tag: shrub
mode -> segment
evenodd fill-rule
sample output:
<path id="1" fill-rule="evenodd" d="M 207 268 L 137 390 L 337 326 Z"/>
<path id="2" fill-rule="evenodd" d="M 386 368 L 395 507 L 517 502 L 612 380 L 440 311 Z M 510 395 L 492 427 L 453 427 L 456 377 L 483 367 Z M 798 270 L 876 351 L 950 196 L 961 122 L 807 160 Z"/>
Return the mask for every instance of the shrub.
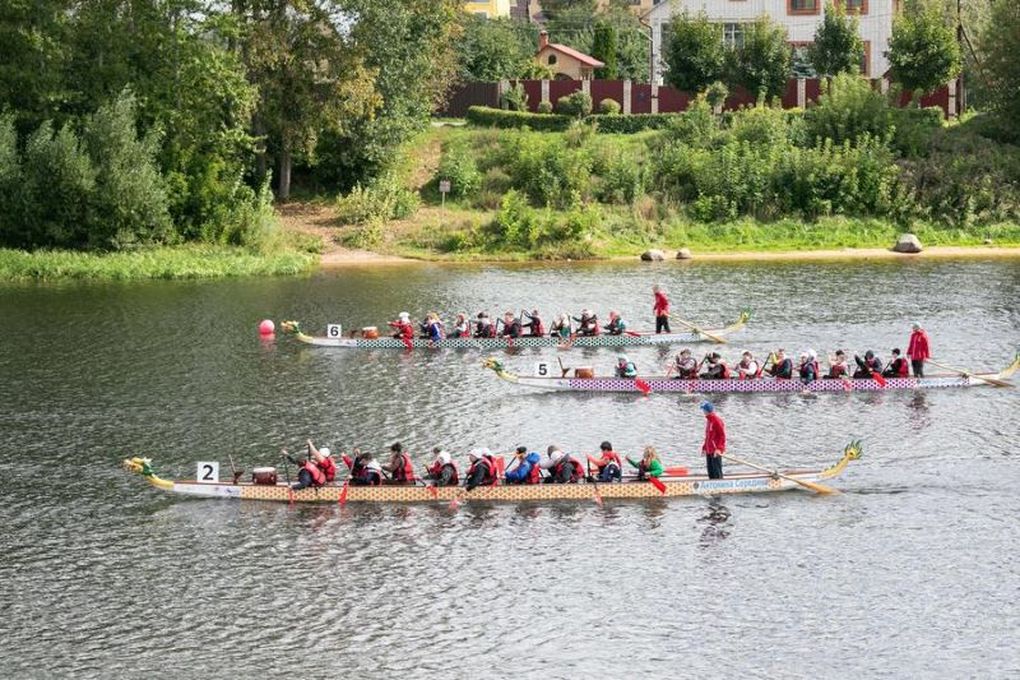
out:
<path id="1" fill-rule="evenodd" d="M 931 148 L 935 133 L 943 127 L 943 110 L 938 107 L 929 107 L 924 109 L 910 108 L 890 108 L 893 127 L 891 142 L 892 147 L 900 157 L 911 158 L 926 155 Z"/>
<path id="2" fill-rule="evenodd" d="M 847 140 L 853 141 L 865 135 L 880 139 L 887 139 L 892 131 L 892 114 L 886 98 L 872 87 L 869 81 L 857 76 L 842 73 L 823 86 L 824 90 L 816 105 L 806 111 L 805 122 L 809 138 L 817 140 L 829 139 L 838 145 Z"/>
<path id="3" fill-rule="evenodd" d="M 537 112 L 540 114 L 551 114 L 553 111 L 553 106 L 551 102 L 547 101 L 541 101 L 537 106 Z"/>
<path id="4" fill-rule="evenodd" d="M 758 105 L 735 112 L 731 119 L 731 134 L 738 141 L 769 146 L 780 144 L 785 144 L 790 141 L 790 126 L 791 117 L 781 108 L 770 107 Z"/>
<path id="5" fill-rule="evenodd" d="M 344 245 L 353 248 L 366 250 L 374 248 L 381 244 L 383 239 L 383 222 L 378 218 L 373 217 L 364 223 L 355 225 L 341 239 Z"/>
<path id="6" fill-rule="evenodd" d="M 510 111 L 527 111 L 527 106 L 528 100 L 526 92 L 522 83 L 518 82 L 509 88 L 503 95 L 503 102 Z"/>
<path id="7" fill-rule="evenodd" d="M 620 104 L 615 99 L 605 98 L 599 102 L 599 113 L 605 115 L 618 115 L 621 110 Z"/>
<path id="8" fill-rule="evenodd" d="M 434 181 L 450 180 L 450 196 L 454 198 L 461 198 L 474 195 L 481 185 L 482 177 L 467 140 L 457 140 L 447 144 L 443 151 Z"/>
<path id="9" fill-rule="evenodd" d="M 572 94 L 562 97 L 557 101 L 556 108 L 557 112 L 568 116 L 572 116 L 580 118 L 589 115 L 592 111 L 592 99 L 590 95 L 582 90 L 578 90 Z"/>
<path id="10" fill-rule="evenodd" d="M 358 184 L 345 196 L 338 197 L 336 204 L 338 221 L 347 224 L 361 224 L 374 219 L 381 220 L 402 219 L 416 211 L 420 204 L 419 195 L 402 186 L 391 173 L 382 175 L 366 187 Z"/>
<path id="11" fill-rule="evenodd" d="M 505 128 L 522 128 L 527 127 L 534 130 L 549 131 L 561 131 L 568 128 L 572 117 L 556 114 L 534 114 L 527 112 L 514 112 L 484 107 L 469 107 L 466 117 L 467 121 L 478 126 Z"/>
<path id="12" fill-rule="evenodd" d="M 670 113 L 666 114 L 633 114 L 624 116 L 605 114 L 596 114 L 585 117 L 584 121 L 597 124 L 599 132 L 607 133 L 628 134 L 637 133 L 647 130 L 664 129 L 675 119 L 683 114 Z"/>
<path id="13" fill-rule="evenodd" d="M 595 193 L 599 201 L 604 203 L 631 204 L 640 196 L 644 194 L 646 189 L 646 175 L 643 169 L 631 155 L 618 150 L 613 154 L 602 160 Z"/>
<path id="14" fill-rule="evenodd" d="M 538 243 L 543 228 L 541 215 L 529 205 L 526 197 L 517 191 L 512 189 L 504 195 L 500 208 L 491 222 L 483 230 L 493 248 L 507 247 L 523 249 L 531 249 Z"/>
<path id="15" fill-rule="evenodd" d="M 722 82 L 717 80 L 709 85 L 705 91 L 705 97 L 708 104 L 712 107 L 713 111 L 721 111 L 729 94 L 729 88 Z"/>
<path id="16" fill-rule="evenodd" d="M 719 130 L 719 120 L 713 113 L 704 95 L 699 95 L 684 113 L 670 117 L 666 138 L 695 146 L 708 146 Z"/>
<path id="17" fill-rule="evenodd" d="M 565 138 L 523 132 L 507 137 L 500 154 L 500 159 L 514 188 L 527 195 L 533 204 L 540 206 L 551 205 L 563 208 L 571 204 L 573 195 L 588 197 L 590 190 L 593 156 L 587 143 L 574 149 L 569 147 Z"/>

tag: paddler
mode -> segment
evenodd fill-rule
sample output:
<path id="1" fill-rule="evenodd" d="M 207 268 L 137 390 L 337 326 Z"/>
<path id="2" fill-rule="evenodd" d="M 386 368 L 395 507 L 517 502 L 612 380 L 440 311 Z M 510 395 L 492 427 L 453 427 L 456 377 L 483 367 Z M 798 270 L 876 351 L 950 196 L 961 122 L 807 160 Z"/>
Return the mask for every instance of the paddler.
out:
<path id="1" fill-rule="evenodd" d="M 622 462 L 620 457 L 613 449 L 612 444 L 608 441 L 603 441 L 600 445 L 600 457 L 596 458 L 592 456 L 587 457 L 588 463 L 596 468 L 596 479 L 600 482 L 622 481 Z"/>
<path id="2" fill-rule="evenodd" d="M 830 366 L 828 374 L 824 376 L 827 379 L 843 379 L 848 377 L 849 373 L 845 354 L 843 350 L 839 349 L 835 353 L 834 357 L 830 361 Z"/>
<path id="3" fill-rule="evenodd" d="M 398 316 L 398 320 L 388 322 L 389 326 L 395 329 L 393 337 L 401 340 L 407 343 L 413 341 L 414 335 L 414 328 L 411 322 L 409 313 L 405 312 L 401 312 Z"/>
<path id="4" fill-rule="evenodd" d="M 611 310 L 609 313 L 609 321 L 605 328 L 606 332 L 610 335 L 620 336 L 625 333 L 627 326 L 617 310 Z"/>
<path id="5" fill-rule="evenodd" d="M 428 480 L 433 481 L 435 486 L 439 487 L 450 486 L 456 486 L 459 482 L 459 476 L 457 468 L 449 453 L 443 450 L 439 447 L 435 447 L 433 450 L 435 457 L 432 464 L 426 468 Z"/>
<path id="6" fill-rule="evenodd" d="M 291 485 L 291 489 L 296 491 L 311 487 L 322 487 L 326 482 L 326 478 L 324 473 L 310 456 L 298 459 L 293 458 L 283 450 L 282 455 L 285 459 L 298 466 L 298 481 Z"/>
<path id="7" fill-rule="evenodd" d="M 706 371 L 699 376 L 703 379 L 715 380 L 728 379 L 730 376 L 730 371 L 727 365 L 718 352 L 711 352 L 704 357 L 707 362 Z"/>
<path id="8" fill-rule="evenodd" d="M 410 457 L 403 449 L 402 445 L 398 442 L 391 445 L 390 450 L 390 458 L 387 464 L 382 465 L 382 470 L 388 473 L 393 484 L 403 484 L 414 483 L 415 479 L 413 464 Z"/>
<path id="9" fill-rule="evenodd" d="M 627 462 L 632 466 L 638 469 L 637 479 L 641 480 L 646 480 L 651 477 L 658 478 L 664 474 L 664 468 L 658 455 L 656 449 L 652 446 L 646 446 L 643 455 L 641 462 L 636 462 L 629 457 L 626 458 Z"/>
<path id="10" fill-rule="evenodd" d="M 550 329 L 550 335 L 556 337 L 563 339 L 569 338 L 572 334 L 572 330 L 570 321 L 570 317 L 566 312 L 562 312 L 554 321 Z"/>
<path id="11" fill-rule="evenodd" d="M 617 358 L 617 363 L 615 369 L 615 376 L 618 378 L 636 378 L 638 373 L 634 362 L 630 361 L 626 355 L 620 354 Z"/>
<path id="12" fill-rule="evenodd" d="M 853 376 L 854 379 L 870 378 L 875 374 L 882 374 L 882 361 L 876 357 L 873 351 L 868 350 L 865 354 L 863 361 L 857 354 L 853 357 L 858 367 Z"/>
<path id="13" fill-rule="evenodd" d="M 342 453 L 342 459 L 350 471 L 350 484 L 354 486 L 379 486 L 382 482 L 382 470 L 380 464 L 374 458 L 371 453 L 362 453 L 355 449 L 353 458 Z"/>
<path id="14" fill-rule="evenodd" d="M 714 405 L 710 401 L 705 401 L 699 406 L 706 418 L 706 425 L 702 452 L 705 456 L 709 479 L 723 479 L 722 456 L 725 452 L 726 446 L 726 439 L 725 424 L 721 418 L 715 411 Z"/>
<path id="15" fill-rule="evenodd" d="M 890 361 L 882 373 L 883 377 L 893 378 L 909 377 L 909 366 L 907 360 L 901 356 L 901 350 L 894 347 Z"/>
<path id="16" fill-rule="evenodd" d="M 556 446 L 552 445 L 547 448 L 547 459 L 540 463 L 540 468 L 548 470 L 549 476 L 543 480 L 547 483 L 574 483 L 584 479 L 584 469 L 579 460 L 572 456 L 563 452 Z"/>
<path id="17" fill-rule="evenodd" d="M 691 355 L 691 350 L 685 347 L 675 358 L 674 364 L 669 367 L 667 371 L 667 376 L 676 371 L 675 379 L 696 379 L 698 371 L 698 364 Z"/>
<path id="18" fill-rule="evenodd" d="M 773 357 L 772 365 L 765 369 L 773 378 L 788 379 L 792 379 L 793 367 L 792 360 L 786 356 L 784 348 L 779 348 L 775 353 Z"/>
<path id="19" fill-rule="evenodd" d="M 798 371 L 801 382 L 806 385 L 811 383 L 818 379 L 819 375 L 819 366 L 816 353 L 813 349 L 807 349 L 801 356 L 801 360 Z"/>
<path id="20" fill-rule="evenodd" d="M 470 464 L 467 473 L 466 490 L 470 491 L 479 486 L 494 485 L 498 483 L 498 469 L 489 449 L 485 447 L 471 450 L 468 455 Z"/>
<path id="21" fill-rule="evenodd" d="M 486 312 L 483 311 L 478 313 L 475 324 L 476 328 L 474 336 L 476 338 L 488 338 L 495 337 L 495 327 L 491 320 Z"/>
<path id="22" fill-rule="evenodd" d="M 324 447 L 318 450 L 310 439 L 307 441 L 308 453 L 308 457 L 311 458 L 324 474 L 326 483 L 331 483 L 335 480 L 337 471 L 335 462 L 331 455 L 330 448 Z"/>
<path id="23" fill-rule="evenodd" d="M 744 351 L 736 367 L 738 372 L 738 377 L 742 380 L 758 378 L 760 374 L 760 365 L 754 358 L 750 351 Z"/>
<path id="24" fill-rule="evenodd" d="M 518 446 L 515 452 L 514 463 L 513 467 L 505 472 L 505 479 L 508 484 L 537 484 L 541 482 L 540 464 L 541 460 L 540 454 L 536 452 L 529 452 L 525 446 Z"/>
<path id="25" fill-rule="evenodd" d="M 520 320 L 515 317 L 513 311 L 506 311 L 503 317 L 503 329 L 501 333 L 501 337 L 514 338 L 519 338 L 522 334 L 522 326 Z"/>
<path id="26" fill-rule="evenodd" d="M 523 315 L 529 321 L 522 326 L 529 329 L 529 335 L 533 337 L 540 337 L 544 336 L 545 330 L 542 320 L 537 309 L 533 309 L 531 313 L 524 312 Z"/>
<path id="27" fill-rule="evenodd" d="M 458 313 L 453 328 L 451 337 L 458 338 L 471 338 L 471 325 L 464 313 Z"/>
<path id="28" fill-rule="evenodd" d="M 909 341 L 907 353 L 915 377 L 924 378 L 924 363 L 931 357 L 929 338 L 926 332 L 918 322 L 912 323 L 912 332 Z"/>
<path id="29" fill-rule="evenodd" d="M 423 325 L 424 331 L 424 337 L 435 343 L 441 341 L 445 336 L 445 330 L 437 312 L 430 312 L 427 316 Z"/>
<path id="30" fill-rule="evenodd" d="M 601 332 L 597 316 L 595 313 L 588 309 L 583 309 L 580 318 L 573 318 L 573 320 L 578 322 L 578 334 L 582 336 L 598 336 Z"/>
<path id="31" fill-rule="evenodd" d="M 656 320 L 656 334 L 671 332 L 669 324 L 670 304 L 665 292 L 659 285 L 654 285 L 652 290 L 654 298 L 653 310 Z"/>

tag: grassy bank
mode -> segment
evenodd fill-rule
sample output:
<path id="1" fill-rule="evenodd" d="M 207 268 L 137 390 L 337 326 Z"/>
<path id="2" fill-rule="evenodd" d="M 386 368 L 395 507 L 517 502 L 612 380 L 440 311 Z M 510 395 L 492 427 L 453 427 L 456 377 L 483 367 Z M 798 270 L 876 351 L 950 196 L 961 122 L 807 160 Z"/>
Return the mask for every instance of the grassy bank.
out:
<path id="1" fill-rule="evenodd" d="M 179 246 L 155 248 L 137 251 L 102 254 L 62 251 L 44 251 L 28 252 L 16 250 L 0 249 L 0 281 L 41 281 L 65 279 L 85 279 L 122 281 L 150 279 L 190 279 L 253 276 L 291 275 L 309 271 L 315 266 L 318 257 L 311 253 L 288 249 L 264 254 L 254 253 L 245 249 L 219 246 Z"/>

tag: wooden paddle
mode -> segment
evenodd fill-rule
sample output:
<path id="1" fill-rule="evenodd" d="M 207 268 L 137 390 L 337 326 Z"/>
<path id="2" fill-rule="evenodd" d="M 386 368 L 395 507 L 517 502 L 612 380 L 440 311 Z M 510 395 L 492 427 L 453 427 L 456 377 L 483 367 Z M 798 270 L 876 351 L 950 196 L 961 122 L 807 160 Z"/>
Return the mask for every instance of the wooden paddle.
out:
<path id="1" fill-rule="evenodd" d="M 735 457 L 727 454 L 718 454 L 723 457 L 736 463 L 740 464 L 769 473 L 787 480 L 791 481 L 820 494 L 836 494 L 840 493 L 838 490 L 816 482 L 811 482 L 793 477 Z"/>
<path id="2" fill-rule="evenodd" d="M 727 341 L 721 337 L 707 332 L 694 324 L 683 319 L 674 314 L 670 314 L 671 318 L 684 325 L 699 334 L 719 344 L 727 344 Z"/>
<path id="3" fill-rule="evenodd" d="M 603 501 L 596 482 L 591 470 L 591 463 L 589 459 L 586 462 L 589 480 L 593 487 L 594 495 L 594 500 L 599 507 L 603 507 Z"/>
<path id="4" fill-rule="evenodd" d="M 972 373 L 943 364 L 929 358 L 927 361 L 938 367 L 957 373 L 965 377 L 974 378 L 995 386 L 1002 387 L 1012 387 L 1012 384 L 995 378 L 986 377 Z"/>

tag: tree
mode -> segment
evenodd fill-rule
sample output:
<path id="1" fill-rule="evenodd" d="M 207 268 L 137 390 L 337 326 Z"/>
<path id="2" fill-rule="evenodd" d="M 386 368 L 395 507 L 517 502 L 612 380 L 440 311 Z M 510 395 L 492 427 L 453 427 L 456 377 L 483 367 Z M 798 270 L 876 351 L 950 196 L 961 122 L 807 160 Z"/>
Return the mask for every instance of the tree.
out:
<path id="1" fill-rule="evenodd" d="M 617 39 L 615 27 L 604 21 L 599 21 L 596 25 L 593 39 L 592 56 L 603 62 L 606 66 L 595 69 L 595 77 L 599 79 L 614 80 L 618 79 Z"/>
<path id="2" fill-rule="evenodd" d="M 576 12 L 584 15 L 591 16 L 595 14 L 598 8 L 598 4 L 596 0 L 543 0 L 541 4 L 543 12 L 549 20 L 555 20 L 562 19 L 564 15 L 570 12 Z"/>
<path id="3" fill-rule="evenodd" d="M 917 94 L 930 92 L 946 84 L 960 74 L 962 60 L 961 52 L 954 31 L 948 23 L 944 8 L 932 0 L 918 0 L 917 6 L 897 17 L 894 22 L 889 47 L 889 58 L 893 79 L 909 91 Z"/>
<path id="4" fill-rule="evenodd" d="M 864 44 L 859 34 L 859 23 L 856 17 L 848 16 L 840 4 L 835 7 L 827 9 L 823 21 L 816 30 L 813 43 L 808 47 L 808 57 L 816 73 L 820 76 L 831 77 L 841 73 L 858 73 L 864 56 Z"/>
<path id="5" fill-rule="evenodd" d="M 743 44 L 730 52 L 730 69 L 732 82 L 742 86 L 756 96 L 770 98 L 780 96 L 785 89 L 791 68 L 791 48 L 787 42 L 785 29 L 765 16 L 761 16 L 746 27 Z"/>
<path id="6" fill-rule="evenodd" d="M 14 114 L 17 126 L 24 132 L 36 128 L 42 120 L 52 118 L 58 114 L 66 96 L 65 83 L 63 76 L 67 58 L 67 42 L 71 17 L 67 0 L 4 0 L 0 5 L 0 111 L 8 109 Z"/>
<path id="7" fill-rule="evenodd" d="M 1020 47 L 1020 5 L 1010 0 L 993 0 L 990 19 L 980 39 L 980 44 L 984 59 L 984 70 L 988 81 L 990 101 L 1005 121 L 1015 121 L 1020 120 Z"/>
<path id="8" fill-rule="evenodd" d="M 723 26 L 716 22 L 710 22 L 703 12 L 693 17 L 685 12 L 674 17 L 670 25 L 669 35 L 663 37 L 664 51 L 664 59 L 667 65 L 665 77 L 666 82 L 680 90 L 688 92 L 699 92 L 723 76 L 725 66 L 726 52 L 723 40 Z"/>
<path id="9" fill-rule="evenodd" d="M 582 5 L 560 10 L 549 19 L 546 26 L 552 41 L 564 44 L 584 53 L 595 55 L 595 28 L 601 24 L 613 28 L 616 38 L 617 77 L 646 83 L 650 78 L 649 63 L 649 45 L 646 29 L 630 10 L 616 4 L 608 4 L 595 12 Z"/>
<path id="10" fill-rule="evenodd" d="M 492 82 L 501 80 L 522 78 L 531 66 L 537 46 L 538 30 L 534 25 L 506 18 L 489 19 L 464 12 L 461 20 L 462 34 L 457 44 L 458 75 L 462 81 Z"/>

